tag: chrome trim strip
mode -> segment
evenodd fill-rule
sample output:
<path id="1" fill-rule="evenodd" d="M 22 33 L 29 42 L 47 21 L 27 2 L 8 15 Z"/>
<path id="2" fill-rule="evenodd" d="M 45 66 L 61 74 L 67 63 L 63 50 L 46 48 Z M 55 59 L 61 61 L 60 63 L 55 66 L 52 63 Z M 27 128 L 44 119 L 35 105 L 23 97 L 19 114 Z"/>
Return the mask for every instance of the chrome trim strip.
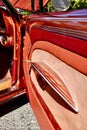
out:
<path id="1" fill-rule="evenodd" d="M 48 84 L 57 94 L 61 97 L 72 110 L 76 113 L 78 113 L 78 109 L 67 100 L 61 93 L 61 92 L 56 89 L 51 83 L 43 74 L 32 62 L 31 67 L 33 67 L 40 75 Z"/>

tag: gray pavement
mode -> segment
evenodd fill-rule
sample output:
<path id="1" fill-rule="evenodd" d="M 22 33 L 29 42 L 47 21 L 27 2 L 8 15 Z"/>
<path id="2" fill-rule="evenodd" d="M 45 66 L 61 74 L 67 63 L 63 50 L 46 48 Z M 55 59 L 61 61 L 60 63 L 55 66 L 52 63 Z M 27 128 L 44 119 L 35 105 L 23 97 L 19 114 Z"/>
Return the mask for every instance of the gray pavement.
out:
<path id="1" fill-rule="evenodd" d="M 18 108 L 17 109 L 10 112 L 1 117 L 0 118 L 0 130 L 40 130 L 39 126 L 33 112 L 29 103 L 26 104 Z"/>

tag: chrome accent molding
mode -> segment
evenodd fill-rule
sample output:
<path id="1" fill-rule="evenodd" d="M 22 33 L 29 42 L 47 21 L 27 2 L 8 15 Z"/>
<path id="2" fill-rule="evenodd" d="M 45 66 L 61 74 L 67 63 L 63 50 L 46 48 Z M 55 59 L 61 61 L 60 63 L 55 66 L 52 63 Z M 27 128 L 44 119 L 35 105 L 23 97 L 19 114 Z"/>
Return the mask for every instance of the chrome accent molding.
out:
<path id="1" fill-rule="evenodd" d="M 46 74 L 45 76 L 45 73 L 40 70 L 37 66 L 37 63 L 33 64 L 35 63 L 32 63 L 31 66 L 35 71 L 36 69 L 36 71 L 46 82 L 54 91 L 54 92 L 58 94 L 69 107 L 76 113 L 78 113 L 78 111 L 77 107 L 76 107 L 74 102 L 68 90 L 68 94 L 66 90 L 66 92 L 64 92 L 64 90 L 61 91 L 60 89 L 56 89 L 60 87 L 55 87 L 53 83 L 54 82 L 56 81 L 52 81 L 52 83 L 49 78 L 48 78 Z M 66 95 L 63 94 L 65 93 Z M 67 90 L 67 88 L 65 89 Z M 53 80 L 53 79 L 52 78 L 52 80 Z M 61 89 L 62 89 L 62 88 L 61 87 Z M 66 96 L 67 95 L 69 96 Z"/>

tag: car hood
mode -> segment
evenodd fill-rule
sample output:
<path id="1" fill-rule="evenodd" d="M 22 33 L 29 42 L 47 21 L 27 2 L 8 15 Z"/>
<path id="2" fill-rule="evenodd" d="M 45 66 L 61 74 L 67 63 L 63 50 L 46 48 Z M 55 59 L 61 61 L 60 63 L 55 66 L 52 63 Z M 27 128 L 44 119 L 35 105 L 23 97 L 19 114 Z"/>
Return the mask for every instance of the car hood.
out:
<path id="1" fill-rule="evenodd" d="M 9 0 L 11 3 L 12 5 L 13 3 L 14 7 L 19 8 L 26 10 L 32 11 L 31 6 L 31 0 Z M 40 0 L 34 0 L 35 2 L 35 10 L 38 10 L 39 8 L 39 3 L 38 5 L 39 1 Z M 43 5 L 45 5 L 48 1 L 49 0 L 43 0 Z M 3 5 L 1 1 L 0 2 L 1 7 Z"/>

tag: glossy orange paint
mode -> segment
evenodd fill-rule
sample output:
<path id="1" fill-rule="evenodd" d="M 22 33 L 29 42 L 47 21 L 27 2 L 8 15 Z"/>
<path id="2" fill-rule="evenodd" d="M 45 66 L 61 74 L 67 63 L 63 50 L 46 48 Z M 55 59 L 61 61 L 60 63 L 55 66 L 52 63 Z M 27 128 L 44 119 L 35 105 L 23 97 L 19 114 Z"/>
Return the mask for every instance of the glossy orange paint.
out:
<path id="1" fill-rule="evenodd" d="M 40 115 L 43 113 L 48 115 L 45 118 L 50 121 L 52 125 L 50 129 L 71 129 L 69 130 L 78 129 L 82 129 L 84 128 L 86 130 L 87 125 L 85 121 L 86 117 L 86 111 L 87 104 L 83 103 L 83 99 L 86 99 L 86 95 L 87 77 L 87 68 L 86 47 L 86 34 L 86 27 L 83 27 L 86 25 L 87 21 L 86 16 L 82 19 L 80 18 L 81 16 L 77 18 L 73 16 L 74 17 L 64 17 L 62 18 L 59 14 L 47 16 L 45 13 L 45 15 L 37 16 L 33 16 L 29 20 L 28 30 L 29 34 L 30 42 L 26 44 L 26 46 L 25 50 L 27 50 L 26 54 L 28 54 L 26 57 L 26 62 L 24 65 L 24 71 L 26 76 L 29 80 L 25 81 L 27 82 L 27 86 L 31 86 L 26 88 L 28 93 L 29 93 L 29 97 L 31 104 L 39 123 L 40 124 L 42 129 L 46 129 L 48 125 L 48 122 L 44 124 Z M 49 73 L 48 79 L 52 79 L 50 76 L 52 71 L 55 71 L 57 75 L 59 74 L 66 85 L 66 86 L 69 91 L 77 109 L 78 109 L 78 113 L 76 114 L 71 110 L 69 106 L 65 103 L 51 90 L 49 85 L 44 81 L 44 79 L 39 76 L 39 79 L 37 73 L 38 72 L 33 71 L 31 67 L 33 63 L 38 64 L 42 66 L 44 64 L 48 66 L 47 70 L 45 66 L 43 71 L 41 71 L 39 66 L 38 69 L 39 71 L 40 69 L 40 73 L 43 72 L 46 74 L 45 72 Z M 82 95 L 79 93 L 83 91 L 83 86 L 85 86 L 85 89 Z M 51 113 L 53 117 L 51 121 L 50 113 Z M 56 123 L 58 124 L 59 128 L 56 128 Z M 29 50 L 27 49 L 30 45 L 31 49 Z M 74 24 L 74 22 L 76 22 L 79 24 Z M 30 76 L 26 73 L 29 72 Z M 56 79 L 55 75 L 54 77 L 53 75 L 54 79 Z M 44 77 L 46 78 L 48 76 L 47 75 Z M 84 104 L 84 107 L 81 105 Z M 78 54 L 78 50 L 79 48 L 79 52 Z M 61 45 L 64 44 L 64 46 Z M 84 52 L 84 54 L 81 53 Z M 54 82 L 53 79 L 52 82 Z M 61 29 L 63 30 L 58 30 Z M 77 50 L 76 48 L 77 45 Z M 44 105 L 45 102 L 45 107 Z M 42 109 L 43 111 L 40 110 Z"/>
<path id="2" fill-rule="evenodd" d="M 14 17 L 9 14 L 10 13 L 4 10 L 5 9 L 0 9 L 0 12 L 2 16 L 3 17 L 2 22 L 4 22 L 5 26 L 3 24 L 4 28 L 2 28 L 1 27 L 0 34 L 2 37 L 0 43 L 0 63 L 3 63 L 1 64 L 0 65 L 0 105 L 7 101 L 8 101 L 19 95 L 23 93 L 25 93 L 25 87 L 26 85 L 23 73 L 23 69 L 22 64 L 21 64 L 20 66 L 20 62 L 22 63 L 21 59 L 22 50 L 21 49 L 21 34 L 20 29 L 23 23 L 23 21 L 22 20 L 19 24 Z"/>
<path id="3" fill-rule="evenodd" d="M 18 19 L 3 9 L 0 9 L 2 15 L 5 22 L 6 28 L 3 33 L 1 29 L 0 35 L 6 38 L 5 40 L 2 40 L 0 47 L 1 51 L 0 52 L 0 59 L 4 64 L 0 64 L 0 105 L 13 98 L 26 92 L 32 107 L 42 130 L 59 130 L 63 129 L 68 130 L 78 130 L 76 129 L 82 130 L 82 129 L 86 130 L 87 128 L 86 119 L 87 121 L 87 106 L 86 102 L 87 96 L 87 53 L 87 34 L 86 36 L 87 30 L 87 14 L 75 12 L 60 13 L 56 12 L 57 13 L 52 13 L 34 14 L 28 17 L 21 17 L 18 13 Z M 23 0 L 18 1 L 14 0 L 10 2 L 12 2 L 15 7 L 19 7 L 25 9 L 31 9 L 29 0 L 29 4 Z M 38 9 L 38 5 L 36 0 L 36 10 Z M 3 70 L 3 68 L 7 69 L 4 71 Z M 8 77 L 11 80 L 7 80 Z M 6 82 L 1 82 L 4 80 Z"/>

